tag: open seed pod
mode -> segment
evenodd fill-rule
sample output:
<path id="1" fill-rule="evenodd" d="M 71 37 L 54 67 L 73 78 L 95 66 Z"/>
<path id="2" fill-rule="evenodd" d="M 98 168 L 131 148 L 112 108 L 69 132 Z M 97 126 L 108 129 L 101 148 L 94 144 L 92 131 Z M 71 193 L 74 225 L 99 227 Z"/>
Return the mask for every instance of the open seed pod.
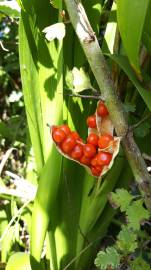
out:
<path id="1" fill-rule="evenodd" d="M 85 167 L 89 174 L 99 178 L 105 174 L 112 166 L 115 158 L 119 151 L 120 141 L 120 137 L 113 136 L 114 128 L 110 116 L 105 105 L 103 101 L 98 101 L 97 108 L 95 114 L 87 118 L 88 132 L 87 143 L 84 143 L 77 132 L 71 130 L 67 125 L 55 126 L 51 126 L 51 135 L 54 142 L 58 151 L 65 157 L 74 161 Z"/>

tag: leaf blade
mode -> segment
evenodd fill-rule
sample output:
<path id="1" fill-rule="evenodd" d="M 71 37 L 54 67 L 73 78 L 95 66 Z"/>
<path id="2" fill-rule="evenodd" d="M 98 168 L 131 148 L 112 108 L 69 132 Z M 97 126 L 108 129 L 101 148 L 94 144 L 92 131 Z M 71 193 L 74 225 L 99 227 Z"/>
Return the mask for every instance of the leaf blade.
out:
<path id="1" fill-rule="evenodd" d="M 149 0 L 143 1 L 145 0 L 138 0 L 140 1 L 135 0 L 131 1 L 132 0 L 127 0 L 123 1 L 119 0 L 117 2 L 117 17 L 119 28 L 123 42 L 126 52 L 131 64 L 138 73 L 140 73 L 139 60 L 139 52 L 141 40 L 142 33 L 145 20 L 148 7 L 149 3 Z"/>
<path id="2" fill-rule="evenodd" d="M 127 75 L 128 77 L 136 88 L 146 104 L 146 105 L 150 111 L 151 109 L 151 92 L 147 89 L 145 89 L 139 81 L 131 67 L 128 61 L 127 57 L 120 55 L 112 55 L 108 54 L 108 56 L 116 62 L 123 70 Z"/>

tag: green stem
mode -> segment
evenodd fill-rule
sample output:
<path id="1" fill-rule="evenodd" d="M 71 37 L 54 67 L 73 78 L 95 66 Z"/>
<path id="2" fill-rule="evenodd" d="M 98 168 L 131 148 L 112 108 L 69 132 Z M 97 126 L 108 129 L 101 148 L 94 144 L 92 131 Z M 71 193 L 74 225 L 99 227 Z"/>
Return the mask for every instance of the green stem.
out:
<path id="1" fill-rule="evenodd" d="M 134 141 L 132 132 L 129 132 L 129 129 L 124 110 L 122 104 L 119 99 L 114 88 L 113 82 L 111 79 L 111 75 L 105 59 L 101 51 L 99 44 L 93 31 L 90 24 L 84 9 L 80 1 L 74 0 L 65 0 L 66 5 L 70 18 L 72 24 L 75 30 L 84 51 L 93 73 L 100 88 L 102 95 L 105 100 L 113 123 L 115 127 L 116 132 L 118 136 L 122 137 L 123 146 L 125 150 L 127 158 L 131 167 L 136 180 L 138 183 L 140 190 L 144 193 L 146 205 L 151 213 L 151 179 L 144 161 L 142 157 L 139 149 Z"/>

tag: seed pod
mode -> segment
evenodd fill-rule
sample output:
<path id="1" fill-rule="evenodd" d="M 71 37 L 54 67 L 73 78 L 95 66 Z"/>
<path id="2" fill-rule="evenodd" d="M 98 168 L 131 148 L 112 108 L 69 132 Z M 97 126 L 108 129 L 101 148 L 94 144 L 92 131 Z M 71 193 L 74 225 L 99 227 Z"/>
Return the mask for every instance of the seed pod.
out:
<path id="1" fill-rule="evenodd" d="M 95 114 L 90 116 L 87 118 L 88 134 L 87 142 L 85 144 L 76 131 L 71 131 L 67 125 L 63 125 L 59 127 L 55 127 L 51 128 L 51 132 L 52 138 L 55 144 L 57 149 L 63 156 L 76 162 L 85 167 L 89 174 L 95 177 L 99 178 L 103 176 L 112 166 L 114 162 L 114 160 L 117 155 L 119 151 L 120 143 L 121 138 L 113 135 L 114 127 L 109 114 L 108 110 L 103 101 L 99 101 L 96 110 Z M 62 142 L 55 140 L 55 134 L 56 130 L 60 130 L 64 132 L 65 136 Z"/>

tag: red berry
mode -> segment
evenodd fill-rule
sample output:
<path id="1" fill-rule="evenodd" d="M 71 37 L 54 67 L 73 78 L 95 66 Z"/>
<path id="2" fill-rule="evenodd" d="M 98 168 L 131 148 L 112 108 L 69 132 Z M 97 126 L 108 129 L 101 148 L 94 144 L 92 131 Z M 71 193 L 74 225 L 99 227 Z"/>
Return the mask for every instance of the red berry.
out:
<path id="1" fill-rule="evenodd" d="M 91 158 L 95 156 L 96 152 L 96 148 L 91 144 L 85 144 L 83 148 L 84 155 L 89 158 Z"/>
<path id="2" fill-rule="evenodd" d="M 104 102 L 100 101 L 97 108 L 97 115 L 101 117 L 104 117 L 109 114 L 109 113 L 106 106 L 105 106 Z"/>
<path id="3" fill-rule="evenodd" d="M 96 128 L 96 116 L 94 115 L 90 116 L 87 118 L 87 126 L 91 128 Z"/>
<path id="4" fill-rule="evenodd" d="M 95 146 L 99 145 L 98 144 L 98 142 L 99 136 L 94 133 L 93 133 L 89 134 L 89 135 L 87 139 L 87 143 L 91 144 Z"/>
<path id="5" fill-rule="evenodd" d="M 72 151 L 76 144 L 76 140 L 69 134 L 63 142 L 61 146 L 62 151 L 67 154 L 68 154 Z"/>
<path id="6" fill-rule="evenodd" d="M 51 125 L 50 130 L 52 133 L 59 128 L 55 127 L 57 126 L 52 126 Z"/>
<path id="7" fill-rule="evenodd" d="M 98 165 L 109 165 L 110 162 L 112 158 L 112 154 L 111 154 L 107 152 L 99 152 L 97 156 L 97 161 Z"/>
<path id="8" fill-rule="evenodd" d="M 82 138 L 79 138 L 76 140 L 78 144 L 83 145 L 84 143 Z"/>
<path id="9" fill-rule="evenodd" d="M 83 154 L 83 147 L 82 146 L 77 144 L 77 146 L 76 144 L 72 151 L 70 155 L 72 157 L 70 158 L 76 159 L 76 160 L 81 158 Z"/>
<path id="10" fill-rule="evenodd" d="M 100 147 L 102 149 L 108 147 L 110 145 L 110 141 L 111 143 L 114 139 L 112 138 L 114 137 L 109 134 L 105 134 L 105 135 L 100 136 L 98 142 L 99 149 Z"/>
<path id="11" fill-rule="evenodd" d="M 94 167 L 92 165 L 91 170 L 91 171 L 93 175 L 98 177 L 98 175 L 99 177 L 102 171 L 103 167 L 104 166 L 100 166 Z"/>
<path id="12" fill-rule="evenodd" d="M 98 165 L 97 158 L 97 154 L 91 161 L 91 165 L 95 167 L 96 166 Z"/>
<path id="13" fill-rule="evenodd" d="M 68 125 L 64 125 L 66 124 L 60 126 L 58 127 L 61 131 L 62 129 L 66 135 L 69 135 L 71 132 L 70 127 L 69 129 Z"/>
<path id="14" fill-rule="evenodd" d="M 91 161 L 90 158 L 86 157 L 87 156 L 82 156 L 81 160 L 80 158 L 80 163 L 84 164 L 85 165 L 89 166 Z"/>
<path id="15" fill-rule="evenodd" d="M 56 143 L 60 143 L 64 141 L 66 137 L 66 135 L 64 131 L 59 129 L 53 129 L 52 132 L 52 136 L 54 140 Z"/>
<path id="16" fill-rule="evenodd" d="M 70 133 L 76 140 L 80 139 L 80 135 L 75 131 L 73 131 Z"/>

